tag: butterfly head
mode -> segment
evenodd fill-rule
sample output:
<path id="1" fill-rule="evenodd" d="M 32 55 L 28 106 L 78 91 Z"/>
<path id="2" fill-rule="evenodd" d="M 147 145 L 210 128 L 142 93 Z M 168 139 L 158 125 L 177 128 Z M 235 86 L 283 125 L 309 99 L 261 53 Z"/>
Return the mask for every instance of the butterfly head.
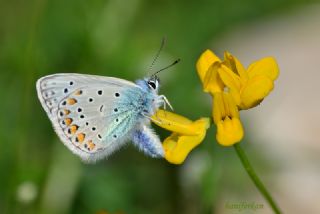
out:
<path id="1" fill-rule="evenodd" d="M 136 83 L 139 86 L 145 91 L 147 92 L 151 92 L 153 94 L 158 94 L 160 83 L 160 81 L 158 77 L 156 76 L 151 76 L 143 79 L 137 80 Z"/>

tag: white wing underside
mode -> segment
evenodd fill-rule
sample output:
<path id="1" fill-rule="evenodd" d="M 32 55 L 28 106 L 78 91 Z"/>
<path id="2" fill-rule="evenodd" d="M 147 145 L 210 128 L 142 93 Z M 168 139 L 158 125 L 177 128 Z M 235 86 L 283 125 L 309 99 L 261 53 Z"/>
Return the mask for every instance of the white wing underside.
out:
<path id="1" fill-rule="evenodd" d="M 118 138 L 112 140 L 112 136 L 106 136 L 106 130 L 117 127 L 116 121 L 126 125 L 130 116 L 130 112 L 114 112 L 114 105 L 121 96 L 121 91 L 128 88 L 139 87 L 132 82 L 121 79 L 110 77 L 104 77 L 91 75 L 73 74 L 55 74 L 43 77 L 37 81 L 37 90 L 39 99 L 42 105 L 49 117 L 53 125 L 56 132 L 62 141 L 71 151 L 79 156 L 86 162 L 93 162 L 107 156 L 121 146 L 128 139 L 128 133 L 121 136 L 113 136 Z"/>

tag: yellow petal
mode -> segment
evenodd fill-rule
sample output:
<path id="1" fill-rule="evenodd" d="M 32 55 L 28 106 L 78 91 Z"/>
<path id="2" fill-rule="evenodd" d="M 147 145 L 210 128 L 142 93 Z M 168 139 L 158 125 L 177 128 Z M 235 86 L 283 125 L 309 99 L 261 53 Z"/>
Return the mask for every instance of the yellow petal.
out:
<path id="1" fill-rule="evenodd" d="M 237 107 L 231 94 L 226 92 L 222 92 L 220 93 L 215 93 L 213 99 L 213 115 L 214 123 L 217 124 L 222 120 L 227 117 L 235 117 L 239 118 L 239 114 L 238 107 Z"/>
<path id="2" fill-rule="evenodd" d="M 254 78 L 249 79 L 247 83 L 244 87 L 241 92 L 241 101 L 240 108 L 243 109 L 248 109 L 256 106 L 272 91 L 273 87 L 273 82 L 271 79 L 264 75 L 259 75 L 257 76 L 252 77 Z"/>
<path id="3" fill-rule="evenodd" d="M 216 138 L 219 144 L 223 146 L 230 146 L 242 140 L 244 134 L 242 125 L 239 119 L 240 118 L 231 118 L 227 117 L 223 120 L 219 121 L 217 125 L 217 129 Z"/>
<path id="4" fill-rule="evenodd" d="M 212 64 L 216 62 L 220 62 L 221 61 L 212 51 L 208 50 L 207 50 L 203 52 L 199 58 L 196 64 L 197 71 L 200 78 L 202 82 L 204 82 L 204 78 L 209 68 Z"/>
<path id="5" fill-rule="evenodd" d="M 165 159 L 169 162 L 173 164 L 179 164 L 183 163 L 189 153 L 197 146 L 202 142 L 206 134 L 206 129 L 203 129 L 201 134 L 193 136 L 188 136 L 180 135 L 176 133 L 173 134 L 164 140 L 163 145 L 164 150 L 165 154 Z"/>
<path id="6" fill-rule="evenodd" d="M 224 105 L 226 109 L 226 116 L 233 117 L 231 118 L 235 117 L 239 118 L 240 117 L 239 114 L 238 107 L 237 107 L 232 95 L 228 93 L 224 92 Z"/>
<path id="7" fill-rule="evenodd" d="M 249 66 L 248 71 L 249 78 L 253 78 L 254 76 L 261 75 L 265 75 L 271 79 L 272 80 L 278 79 L 277 78 L 279 74 L 279 69 L 275 59 L 272 57 L 267 57 L 253 63 Z"/>
<path id="8" fill-rule="evenodd" d="M 232 95 L 233 99 L 236 104 L 236 105 L 240 105 L 241 101 L 240 96 L 240 92 L 237 90 L 233 88 L 231 89 L 230 90 L 230 94 Z"/>
<path id="9" fill-rule="evenodd" d="M 203 129 L 207 129 L 209 127 L 210 123 L 209 119 L 207 118 L 203 118 L 194 122 L 182 116 L 175 114 L 174 113 L 162 110 L 158 110 L 155 115 L 152 116 L 153 122 L 159 126 L 170 131 L 181 134 L 182 135 L 197 135 L 200 133 L 202 133 Z"/>
<path id="10" fill-rule="evenodd" d="M 221 65 L 222 64 L 218 62 L 214 62 L 209 68 L 204 78 L 203 84 L 203 88 L 204 92 L 207 92 L 212 94 L 214 93 L 223 91 L 224 87 L 224 85 L 219 75 L 218 74 L 218 70 Z"/>
<path id="11" fill-rule="evenodd" d="M 240 80 L 242 84 L 246 84 L 245 83 L 248 79 L 248 75 L 245 68 L 244 67 L 241 63 L 236 57 L 232 55 L 228 52 L 227 51 L 224 53 L 225 63 L 232 71 L 233 71 L 240 76 Z"/>
<path id="12" fill-rule="evenodd" d="M 218 70 L 219 75 L 222 81 L 228 88 L 233 97 L 236 104 L 239 105 L 240 103 L 240 91 L 241 85 L 239 76 L 237 75 L 225 65 L 221 65 L 221 66 Z"/>
<path id="13" fill-rule="evenodd" d="M 239 90 L 241 85 L 240 81 L 240 77 L 236 74 L 229 68 L 225 65 L 222 64 L 218 70 L 219 75 L 224 84 L 228 86 L 230 88 L 235 88 Z"/>
<path id="14" fill-rule="evenodd" d="M 224 116 L 225 118 L 226 113 L 223 98 L 223 92 L 219 92 L 221 93 L 216 93 L 213 95 L 212 114 L 213 119 L 215 124 L 217 124 Z"/>
<path id="15" fill-rule="evenodd" d="M 191 125 L 195 131 L 199 134 L 203 134 L 205 131 L 206 130 L 210 127 L 210 119 L 208 118 L 201 118 L 192 123 L 192 125 Z"/>

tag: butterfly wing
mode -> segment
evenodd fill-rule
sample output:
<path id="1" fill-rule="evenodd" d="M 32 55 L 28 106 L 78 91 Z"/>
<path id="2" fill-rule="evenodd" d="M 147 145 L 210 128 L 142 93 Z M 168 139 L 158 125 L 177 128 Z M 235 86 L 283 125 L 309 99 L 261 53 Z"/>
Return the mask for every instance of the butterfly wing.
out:
<path id="1" fill-rule="evenodd" d="M 37 88 L 38 96 L 44 109 L 47 113 L 58 135 L 65 145 L 73 152 L 78 155 L 84 160 L 88 162 L 92 162 L 107 156 L 118 148 L 125 142 L 129 132 L 135 125 L 134 110 L 122 100 L 123 92 L 129 90 L 140 90 L 138 86 L 132 82 L 116 78 L 77 74 L 54 74 L 42 78 L 37 81 Z"/>

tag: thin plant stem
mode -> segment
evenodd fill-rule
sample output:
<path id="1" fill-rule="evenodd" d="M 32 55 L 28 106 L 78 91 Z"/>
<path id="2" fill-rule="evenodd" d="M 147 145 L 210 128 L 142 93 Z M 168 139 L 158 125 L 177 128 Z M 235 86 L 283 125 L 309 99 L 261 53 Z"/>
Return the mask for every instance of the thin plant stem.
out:
<path id="1" fill-rule="evenodd" d="M 259 178 L 255 172 L 242 148 L 241 147 L 239 143 L 235 144 L 234 143 L 234 147 L 239 158 L 240 158 L 241 162 L 251 179 L 254 183 L 257 188 L 263 196 L 267 201 L 273 210 L 275 214 L 280 214 L 281 212 L 278 206 L 273 199 L 270 194 L 267 190 L 264 185 Z"/>

